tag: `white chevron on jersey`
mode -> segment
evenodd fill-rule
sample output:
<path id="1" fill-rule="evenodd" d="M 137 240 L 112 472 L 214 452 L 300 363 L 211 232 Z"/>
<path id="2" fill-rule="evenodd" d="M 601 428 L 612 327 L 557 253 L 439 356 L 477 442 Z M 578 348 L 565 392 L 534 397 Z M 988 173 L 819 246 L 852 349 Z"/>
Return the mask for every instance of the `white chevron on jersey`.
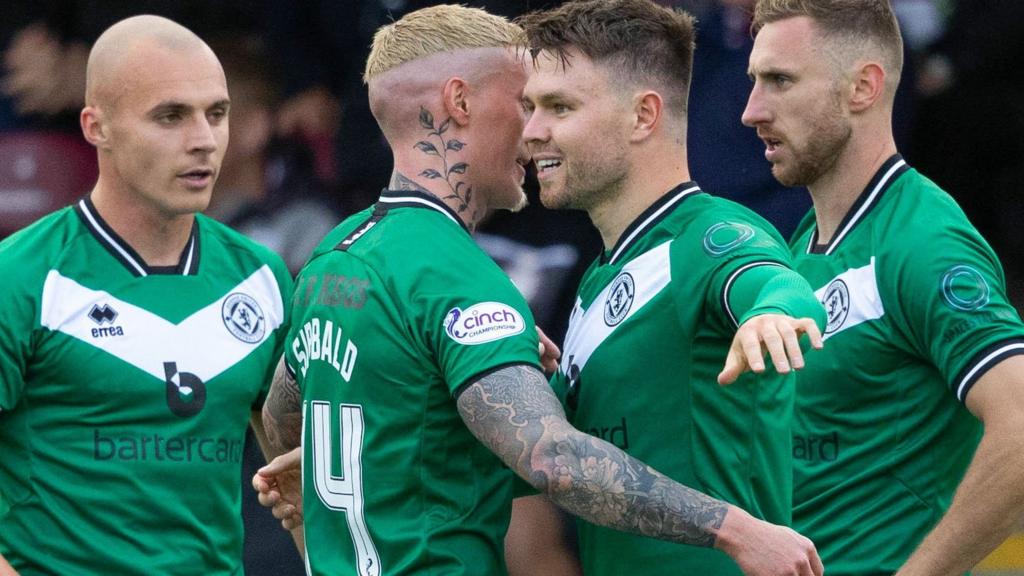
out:
<path id="1" fill-rule="evenodd" d="M 283 321 L 284 308 L 276 278 L 268 266 L 264 266 L 215 301 L 176 324 L 139 307 L 114 297 L 107 292 L 89 289 L 54 270 L 49 271 L 44 285 L 41 306 L 41 325 L 51 330 L 59 331 L 106 352 L 162 380 L 166 377 L 164 362 L 176 362 L 180 370 L 192 373 L 206 382 L 237 363 L 262 344 Z M 243 342 L 229 331 L 222 313 L 223 302 L 238 292 L 256 300 L 263 313 L 264 327 L 262 337 L 251 343 Z M 123 328 L 124 335 L 94 338 L 93 331 L 98 325 L 89 315 L 94 306 L 112 308 L 117 314 L 114 324 Z"/>
<path id="2" fill-rule="evenodd" d="M 863 267 L 849 269 L 834 278 L 821 288 L 815 291 L 815 295 L 824 306 L 827 314 L 827 325 L 822 339 L 827 339 L 842 331 L 868 321 L 881 318 L 885 312 L 878 288 L 875 269 L 875 258 L 871 257 L 869 265 Z"/>
<path id="3" fill-rule="evenodd" d="M 642 254 L 623 266 L 616 279 L 626 272 L 632 276 L 635 284 L 635 291 L 631 305 L 624 317 L 615 321 L 612 326 L 605 321 L 605 307 L 612 288 L 616 283 L 614 278 L 593 301 L 588 310 L 583 310 L 578 298 L 572 312 L 563 350 L 560 369 L 564 374 L 569 372 L 570 362 L 582 370 L 591 355 L 617 328 L 625 323 L 668 285 L 671 280 L 670 251 L 671 240 L 662 244 Z"/>

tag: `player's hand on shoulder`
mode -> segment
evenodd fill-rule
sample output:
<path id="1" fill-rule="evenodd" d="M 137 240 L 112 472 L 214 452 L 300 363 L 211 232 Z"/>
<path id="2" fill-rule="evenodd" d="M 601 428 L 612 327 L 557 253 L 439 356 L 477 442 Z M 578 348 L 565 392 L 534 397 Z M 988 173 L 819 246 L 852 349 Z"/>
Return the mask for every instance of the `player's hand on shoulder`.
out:
<path id="1" fill-rule="evenodd" d="M 301 483 L 301 446 L 277 457 L 257 471 L 252 480 L 253 488 L 258 492 L 258 501 L 262 506 L 270 508 L 274 517 L 281 521 L 283 527 L 289 531 L 301 526 L 303 521 Z"/>
<path id="2" fill-rule="evenodd" d="M 806 333 L 814 349 L 821 349 L 823 345 L 822 335 L 815 321 L 810 318 L 794 318 L 781 314 L 762 314 L 749 319 L 738 328 L 733 340 L 723 369 L 718 378 L 718 384 L 731 384 L 743 373 L 749 370 L 759 374 L 766 370 L 765 355 L 770 357 L 776 371 L 785 375 L 794 369 L 798 370 L 804 367 L 804 360 L 800 345 L 800 337 Z"/>
<path id="3" fill-rule="evenodd" d="M 539 349 L 538 351 L 541 365 L 546 373 L 551 373 L 557 370 L 561 352 L 558 346 L 538 327 L 536 328 L 539 339 Z"/>
<path id="4" fill-rule="evenodd" d="M 823 576 L 824 569 L 815 547 L 811 541 L 788 527 L 776 525 L 755 518 L 738 507 L 730 507 L 717 536 L 715 547 L 729 554 L 747 576 Z"/>

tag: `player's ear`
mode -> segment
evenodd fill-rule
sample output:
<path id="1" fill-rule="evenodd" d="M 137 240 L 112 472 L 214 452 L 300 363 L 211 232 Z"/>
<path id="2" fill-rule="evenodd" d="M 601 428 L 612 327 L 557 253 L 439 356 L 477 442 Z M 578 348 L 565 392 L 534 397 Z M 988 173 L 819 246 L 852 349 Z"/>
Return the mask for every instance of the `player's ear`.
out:
<path id="1" fill-rule="evenodd" d="M 638 142 L 647 139 L 661 121 L 664 110 L 664 101 L 659 93 L 652 91 L 646 91 L 635 94 L 633 98 L 634 125 L 630 138 L 630 142 Z"/>
<path id="2" fill-rule="evenodd" d="M 852 79 L 852 91 L 848 101 L 851 112 L 861 112 L 870 108 L 881 98 L 885 90 L 886 71 L 878 62 L 867 62 L 859 65 Z"/>
<path id="3" fill-rule="evenodd" d="M 108 149 L 110 145 L 109 140 L 109 126 L 107 125 L 105 116 L 102 110 L 95 106 L 85 106 L 80 113 L 80 123 L 81 129 L 86 140 L 94 146 L 100 149 Z"/>
<path id="4" fill-rule="evenodd" d="M 468 100 L 469 92 L 469 86 L 467 82 L 461 78 L 457 77 L 451 77 L 445 83 L 443 90 L 443 103 L 448 116 L 459 126 L 463 126 L 468 123 L 470 114 L 470 108 Z"/>

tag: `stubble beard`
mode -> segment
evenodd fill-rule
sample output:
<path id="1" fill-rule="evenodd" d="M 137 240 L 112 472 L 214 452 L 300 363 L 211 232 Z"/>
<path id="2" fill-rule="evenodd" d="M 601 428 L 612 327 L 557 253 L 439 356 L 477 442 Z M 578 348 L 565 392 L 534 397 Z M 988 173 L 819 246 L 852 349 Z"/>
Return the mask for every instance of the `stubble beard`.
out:
<path id="1" fill-rule="evenodd" d="M 772 166 L 773 176 L 784 186 L 808 186 L 814 183 L 825 174 L 831 171 L 850 140 L 852 131 L 849 121 L 834 109 L 812 122 L 809 131 L 811 135 L 801 149 L 792 149 L 792 166 L 787 169 L 777 163 Z"/>
<path id="2" fill-rule="evenodd" d="M 592 160 L 584 163 L 576 162 L 575 167 L 566 165 L 563 183 L 559 191 L 554 194 L 545 194 L 542 186 L 541 190 L 542 204 L 549 209 L 574 209 L 588 211 L 593 207 L 603 203 L 606 199 L 617 197 L 628 174 L 628 161 L 623 154 L 612 154 L 605 158 Z"/>

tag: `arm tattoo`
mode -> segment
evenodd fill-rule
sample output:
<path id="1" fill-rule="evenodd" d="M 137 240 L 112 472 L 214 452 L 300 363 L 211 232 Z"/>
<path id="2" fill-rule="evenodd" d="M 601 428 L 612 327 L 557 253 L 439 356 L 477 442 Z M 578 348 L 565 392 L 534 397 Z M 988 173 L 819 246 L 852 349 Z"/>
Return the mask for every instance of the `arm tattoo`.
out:
<path id="1" fill-rule="evenodd" d="M 515 366 L 492 373 L 467 388 L 458 399 L 458 408 L 469 429 L 515 471 L 565 509 L 593 523 L 643 535 L 698 546 L 712 547 L 728 509 L 727 504 L 672 480 L 606 442 L 578 431 L 567 422 L 563 411 L 542 374 L 533 367 Z"/>
<path id="2" fill-rule="evenodd" d="M 277 366 L 269 393 L 263 407 L 263 421 L 270 447 L 278 453 L 285 453 L 300 445 L 302 420 L 301 407 L 301 393 L 294 378 L 286 369 L 283 358 Z"/>

